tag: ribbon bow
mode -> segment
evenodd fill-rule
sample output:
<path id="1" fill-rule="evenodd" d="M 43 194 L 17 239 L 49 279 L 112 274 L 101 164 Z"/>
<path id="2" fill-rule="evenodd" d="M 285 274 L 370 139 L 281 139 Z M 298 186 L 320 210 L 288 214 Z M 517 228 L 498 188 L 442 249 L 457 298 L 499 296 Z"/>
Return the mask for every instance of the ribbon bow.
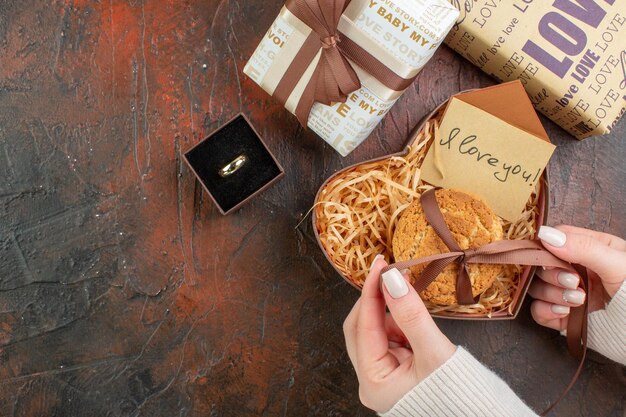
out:
<path id="1" fill-rule="evenodd" d="M 316 101 L 329 106 L 337 102 L 345 102 L 349 94 L 362 87 L 351 61 L 386 87 L 395 91 L 403 91 L 414 81 L 417 73 L 406 79 L 397 74 L 378 58 L 338 29 L 341 18 L 350 0 L 287 0 L 285 7 L 294 16 L 312 30 L 290 63 L 273 91 L 273 96 L 284 104 L 288 102 L 296 87 L 319 52 L 321 56 L 299 98 L 294 112 L 302 126 L 306 127 L 312 106 Z"/>
<path id="2" fill-rule="evenodd" d="M 468 268 L 470 263 L 531 265 L 549 267 L 556 267 L 571 270 L 572 266 L 553 255 L 544 249 L 540 242 L 536 240 L 504 240 L 493 242 L 478 248 L 465 250 L 461 249 L 446 224 L 435 197 L 435 188 L 422 194 L 420 201 L 428 222 L 448 248 L 450 252 L 433 255 L 427 257 L 395 263 L 385 268 L 384 272 L 392 268 L 405 269 L 417 265 L 426 263 L 428 264 L 416 281 L 414 285 L 418 292 L 423 291 L 429 284 L 435 280 L 445 267 L 454 262 L 459 264 L 456 286 L 456 296 L 459 304 L 475 304 L 479 298 L 473 296 L 471 282 Z"/>
<path id="3" fill-rule="evenodd" d="M 349 94 L 361 87 L 359 79 L 354 69 L 339 46 L 341 41 L 337 28 L 344 9 L 349 1 L 343 0 L 289 0 L 286 4 L 287 8 L 304 23 L 311 28 L 316 37 L 317 49 L 321 48 L 321 55 L 312 75 L 311 81 L 307 84 L 296 110 L 296 116 L 302 125 L 306 126 L 309 114 L 314 102 L 330 105 L 335 102 L 345 102 Z"/>

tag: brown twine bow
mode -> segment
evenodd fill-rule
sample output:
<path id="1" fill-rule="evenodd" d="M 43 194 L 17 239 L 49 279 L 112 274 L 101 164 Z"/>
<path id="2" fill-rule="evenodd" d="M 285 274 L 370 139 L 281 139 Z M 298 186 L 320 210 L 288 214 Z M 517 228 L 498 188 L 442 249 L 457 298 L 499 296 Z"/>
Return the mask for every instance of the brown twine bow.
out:
<path id="1" fill-rule="evenodd" d="M 582 289 L 587 291 L 589 287 L 587 270 L 583 266 L 564 262 L 545 249 L 538 240 L 505 240 L 493 242 L 478 248 L 462 250 L 457 243 L 445 222 L 435 196 L 435 188 L 423 193 L 420 200 L 426 219 L 450 251 L 417 259 L 402 261 L 389 265 L 382 270 L 381 274 L 393 269 L 403 270 L 421 264 L 428 264 L 413 285 L 418 293 L 422 291 L 442 272 L 444 268 L 454 262 L 459 264 L 456 291 L 458 304 L 475 304 L 480 296 L 475 298 L 472 293 L 471 282 L 467 265 L 473 263 L 529 265 L 574 270 L 581 277 L 580 284 Z M 569 353 L 581 361 L 571 381 L 555 402 L 550 405 L 541 415 L 547 415 L 569 391 L 574 385 L 582 370 L 586 356 L 587 344 L 587 330 L 588 296 L 584 304 L 570 309 L 567 330 L 567 341 Z"/>
<path id="2" fill-rule="evenodd" d="M 306 127 L 310 111 L 315 101 L 327 105 L 337 102 L 345 102 L 349 94 L 361 88 L 360 81 L 348 58 L 354 62 L 389 88 L 400 91 L 409 86 L 415 78 L 405 79 L 396 74 L 377 59 L 346 36 L 338 32 L 338 25 L 342 14 L 351 0 L 288 0 L 285 6 L 291 13 L 312 29 L 312 31 L 290 64 L 272 95 L 285 104 L 294 88 L 320 49 L 321 55 L 310 79 L 306 86 L 296 107 L 295 113 L 301 125 Z"/>

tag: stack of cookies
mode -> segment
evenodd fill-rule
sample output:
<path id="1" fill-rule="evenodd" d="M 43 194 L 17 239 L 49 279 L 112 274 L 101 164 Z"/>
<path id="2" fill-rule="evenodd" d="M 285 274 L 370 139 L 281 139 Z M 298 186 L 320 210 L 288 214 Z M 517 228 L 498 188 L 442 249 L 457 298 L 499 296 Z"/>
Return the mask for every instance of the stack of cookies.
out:
<path id="1" fill-rule="evenodd" d="M 475 248 L 503 239 L 503 227 L 500 219 L 485 202 L 479 198 L 457 190 L 449 189 L 440 189 L 435 191 L 436 199 L 446 223 L 457 243 L 463 250 Z M 449 251 L 449 249 L 429 224 L 424 214 L 420 201 L 416 199 L 402 214 L 397 224 L 392 241 L 393 254 L 396 262 L 424 257 Z M 457 304 L 455 289 L 459 266 L 454 263 L 447 266 L 442 272 L 421 294 L 422 298 L 434 304 L 445 306 Z M 496 279 L 506 273 L 506 266 L 489 264 L 469 264 L 469 272 L 473 296 L 478 296 L 490 288 Z M 413 283 L 427 265 L 422 264 L 411 268 L 409 274 Z"/>

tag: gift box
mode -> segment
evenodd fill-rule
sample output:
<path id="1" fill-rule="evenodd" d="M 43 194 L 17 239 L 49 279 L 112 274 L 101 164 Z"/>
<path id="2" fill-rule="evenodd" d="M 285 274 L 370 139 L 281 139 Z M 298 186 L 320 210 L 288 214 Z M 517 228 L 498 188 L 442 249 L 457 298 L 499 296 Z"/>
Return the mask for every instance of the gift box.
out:
<path id="1" fill-rule="evenodd" d="M 368 136 L 434 53 L 458 16 L 458 11 L 443 0 L 398 0 L 393 2 L 369 0 L 288 0 L 244 68 L 244 72 L 267 92 L 280 101 L 291 112 L 297 116 L 300 123 L 314 131 L 343 156 L 347 155 Z"/>
<path id="2" fill-rule="evenodd" d="M 185 161 L 222 214 L 228 214 L 238 209 L 280 179 L 284 174 L 284 170 L 244 115 L 238 114 L 228 122 L 190 149 L 183 156 Z"/>
<path id="3" fill-rule="evenodd" d="M 441 121 L 449 105 L 450 100 L 440 105 L 417 126 L 409 138 L 406 148 L 401 152 L 353 165 L 334 174 L 322 184 L 315 198 L 312 221 L 314 232 L 318 243 L 327 259 L 340 275 L 355 288 L 360 289 L 375 255 L 383 253 L 388 263 L 394 262 L 391 244 L 395 225 L 405 207 L 433 186 L 424 182 L 421 177 L 424 160 L 428 152 L 440 138 L 439 131 Z M 515 266 L 514 279 L 500 278 L 481 297 L 477 305 L 439 306 L 425 302 L 432 316 L 455 319 L 490 320 L 515 318 L 520 310 L 535 270 L 535 266 Z M 522 87 L 510 83 L 471 92 L 462 92 L 454 97 L 503 118 L 508 122 L 541 139 L 549 140 Z M 532 191 L 523 211 L 514 221 L 504 223 L 504 235 L 513 240 L 534 240 L 539 226 L 545 223 L 547 217 L 548 185 L 547 171 L 543 171 L 538 181 L 532 185 Z"/>
<path id="4" fill-rule="evenodd" d="M 480 2 L 452 2 L 461 10 L 459 18 L 444 42 L 482 70 L 501 82 L 519 79 L 523 84 L 535 108 L 554 121 L 578 139 L 609 133 L 626 110 L 626 2 L 615 1 L 562 2 L 558 1 Z"/>

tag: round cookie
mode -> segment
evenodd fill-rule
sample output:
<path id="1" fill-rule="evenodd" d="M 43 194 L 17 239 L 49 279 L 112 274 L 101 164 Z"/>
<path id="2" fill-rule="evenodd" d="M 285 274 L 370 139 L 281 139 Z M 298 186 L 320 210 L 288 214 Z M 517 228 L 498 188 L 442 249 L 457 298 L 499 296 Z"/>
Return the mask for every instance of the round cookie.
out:
<path id="1" fill-rule="evenodd" d="M 435 196 L 446 223 L 456 241 L 462 249 L 475 248 L 502 239 L 503 231 L 501 222 L 486 203 L 479 199 L 457 190 L 449 189 L 440 189 L 435 191 Z M 393 253 L 396 262 L 418 258 L 440 253 L 449 252 L 448 248 L 428 223 L 419 200 L 415 200 L 402 214 L 395 229 L 392 241 Z M 455 288 L 459 265 L 454 263 L 447 266 L 441 273 L 421 294 L 423 299 L 441 305 L 457 304 Z M 487 264 L 468 264 L 473 296 L 477 296 L 489 288 L 498 275 L 505 271 L 506 266 Z M 411 268 L 412 282 L 421 273 L 426 265 L 419 265 Z"/>

